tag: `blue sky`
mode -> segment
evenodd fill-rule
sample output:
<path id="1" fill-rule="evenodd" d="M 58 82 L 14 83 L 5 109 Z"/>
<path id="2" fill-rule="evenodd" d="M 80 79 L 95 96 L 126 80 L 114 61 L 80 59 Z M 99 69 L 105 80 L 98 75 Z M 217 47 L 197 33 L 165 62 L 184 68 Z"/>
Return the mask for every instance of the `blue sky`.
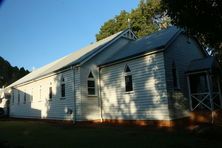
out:
<path id="1" fill-rule="evenodd" d="M 95 42 L 95 34 L 98 33 L 100 27 L 104 22 L 118 14 L 122 10 L 130 11 L 132 9 L 137 7 L 139 0 L 5 0 L 0 7 L 0 55 L 7 60 L 14 66 L 23 67 L 32 71 L 32 67 L 38 68 L 85 46 L 92 42 Z"/>

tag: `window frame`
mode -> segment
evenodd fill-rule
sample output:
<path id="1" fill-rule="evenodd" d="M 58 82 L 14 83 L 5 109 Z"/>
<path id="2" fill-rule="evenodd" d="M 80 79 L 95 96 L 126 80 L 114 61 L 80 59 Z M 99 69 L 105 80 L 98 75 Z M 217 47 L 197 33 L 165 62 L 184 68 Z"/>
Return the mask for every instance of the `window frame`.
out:
<path id="1" fill-rule="evenodd" d="M 174 61 L 172 64 L 172 73 L 173 87 L 174 90 L 180 90 L 180 84 L 178 70 L 176 67 L 176 65 Z"/>
<path id="2" fill-rule="evenodd" d="M 24 90 L 23 97 L 23 104 L 26 104 L 27 100 L 27 95 L 25 91 Z"/>
<path id="3" fill-rule="evenodd" d="M 62 74 L 60 82 L 60 99 L 65 99 L 66 97 L 66 88 L 65 79 Z"/>
<path id="4" fill-rule="evenodd" d="M 53 94 L 52 90 L 52 86 L 50 84 L 49 89 L 49 101 L 52 101 Z"/>
<path id="5" fill-rule="evenodd" d="M 126 63 L 124 71 L 124 81 L 125 89 L 125 93 L 130 93 L 134 92 L 133 81 L 132 73 L 130 68 Z M 131 78 L 130 79 L 130 83 L 127 83 L 126 79 L 127 81 L 127 77 Z M 126 87 L 129 86 L 131 87 Z"/>
<path id="6" fill-rule="evenodd" d="M 18 96 L 17 101 L 18 106 L 20 103 L 20 93 L 18 89 L 18 93 L 17 96 L 18 94 L 17 98 Z"/>
<path id="7" fill-rule="evenodd" d="M 13 88 L 12 93 L 12 105 L 14 105 L 15 97 L 15 90 Z"/>
<path id="8" fill-rule="evenodd" d="M 65 98 L 66 96 L 66 92 L 65 94 L 66 90 L 65 87 L 65 83 L 62 83 L 61 86 L 61 98 Z"/>
<path id="9" fill-rule="evenodd" d="M 96 89 L 96 83 L 94 75 L 91 70 L 90 72 L 87 79 L 87 92 L 88 96 L 97 96 Z M 95 87 L 89 86 L 89 82 L 93 82 L 94 86 Z M 91 89 L 95 92 L 91 94 L 92 93 L 88 93 L 91 92 L 89 90 Z"/>

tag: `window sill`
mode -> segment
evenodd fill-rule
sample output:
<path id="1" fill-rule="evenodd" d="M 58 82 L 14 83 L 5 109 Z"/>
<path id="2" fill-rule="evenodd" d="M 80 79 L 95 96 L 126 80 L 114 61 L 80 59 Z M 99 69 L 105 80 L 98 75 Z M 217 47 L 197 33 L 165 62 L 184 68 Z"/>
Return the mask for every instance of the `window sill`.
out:
<path id="1" fill-rule="evenodd" d="M 129 92 L 125 92 L 125 94 L 134 94 L 134 91 L 127 91 Z"/>
<path id="2" fill-rule="evenodd" d="M 97 97 L 97 95 L 87 95 L 90 97 Z"/>
<path id="3" fill-rule="evenodd" d="M 60 100 L 65 100 L 66 98 L 65 97 L 61 97 Z"/>

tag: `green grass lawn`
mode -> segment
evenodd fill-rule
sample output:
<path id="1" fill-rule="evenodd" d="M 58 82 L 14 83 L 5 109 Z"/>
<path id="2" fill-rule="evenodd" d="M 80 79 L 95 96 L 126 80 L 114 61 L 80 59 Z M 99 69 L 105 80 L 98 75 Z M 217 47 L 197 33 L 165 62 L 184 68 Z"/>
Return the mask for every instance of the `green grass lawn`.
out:
<path id="1" fill-rule="evenodd" d="M 208 134 L 200 131 L 199 134 L 183 129 L 160 129 L 147 127 L 125 126 L 103 125 L 99 124 L 95 125 L 84 125 L 80 124 L 76 125 L 64 125 L 53 123 L 49 123 L 37 121 L 7 120 L 0 120 L 0 147 L 6 146 L 13 147 L 35 147 L 39 148 L 48 147 L 59 147 L 63 148 L 67 147 L 86 148 L 84 147 L 109 148 L 127 147 L 130 148 L 153 148 L 151 147 L 160 148 L 187 148 L 208 147 L 221 148 L 222 144 L 222 135 L 218 131 L 222 131 L 220 127 L 215 130 L 208 130 Z M 214 131 L 217 131 L 215 134 Z"/>

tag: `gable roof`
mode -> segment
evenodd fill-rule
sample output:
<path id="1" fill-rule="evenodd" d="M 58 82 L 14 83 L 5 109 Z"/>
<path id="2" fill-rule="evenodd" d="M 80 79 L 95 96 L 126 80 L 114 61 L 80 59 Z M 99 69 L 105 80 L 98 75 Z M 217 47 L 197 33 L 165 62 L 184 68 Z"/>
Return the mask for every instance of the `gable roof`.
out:
<path id="1" fill-rule="evenodd" d="M 149 52 L 161 50 L 169 45 L 177 36 L 179 34 L 183 31 L 182 30 L 174 26 L 172 26 L 166 29 L 156 32 L 152 33 L 152 34 L 139 39 L 131 42 L 125 46 L 121 49 L 114 55 L 108 59 L 102 64 L 100 65 L 105 65 L 113 62 L 128 58 L 138 55 L 143 54 Z"/>
<path id="2" fill-rule="evenodd" d="M 128 32 L 132 33 L 133 32 L 129 29 L 126 29 L 126 30 L 119 32 L 106 38 L 94 43 L 87 46 L 68 55 L 57 60 L 38 69 L 32 72 L 15 82 L 8 86 L 7 88 L 11 87 L 27 82 L 41 77 L 60 70 L 69 66 L 76 65 L 80 63 L 99 51 L 103 49 L 103 47 L 107 46 L 108 45 L 113 41 L 123 36 L 123 37 L 127 37 L 124 35 L 128 33 Z"/>

